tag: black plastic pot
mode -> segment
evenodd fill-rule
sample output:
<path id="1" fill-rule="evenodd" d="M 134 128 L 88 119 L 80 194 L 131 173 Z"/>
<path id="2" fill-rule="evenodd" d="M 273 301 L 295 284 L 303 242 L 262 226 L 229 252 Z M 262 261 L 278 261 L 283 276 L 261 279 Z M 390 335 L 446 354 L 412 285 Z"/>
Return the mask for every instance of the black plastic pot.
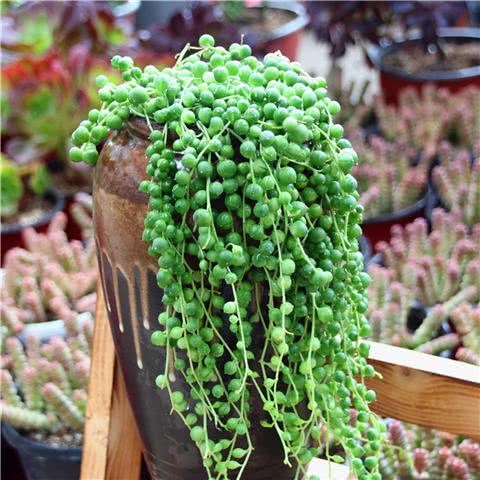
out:
<path id="1" fill-rule="evenodd" d="M 57 191 L 51 190 L 45 194 L 45 198 L 51 203 L 51 208 L 43 213 L 43 214 L 36 222 L 26 223 L 2 224 L 0 229 L 1 233 L 1 259 L 2 265 L 5 253 L 11 248 L 23 246 L 22 236 L 22 232 L 26 227 L 33 227 L 37 232 L 42 232 L 46 231 L 52 219 L 56 213 L 63 210 L 65 204 L 63 195 Z"/>
<path id="2" fill-rule="evenodd" d="M 414 204 L 396 212 L 385 214 L 365 219 L 362 226 L 363 234 L 370 241 L 374 251 L 378 242 L 383 241 L 390 241 L 391 227 L 396 224 L 405 225 L 411 222 L 416 218 L 426 216 L 426 210 L 432 201 L 432 194 L 429 187 L 426 194 Z"/>
<path id="3" fill-rule="evenodd" d="M 439 87 L 446 88 L 453 93 L 471 85 L 480 86 L 480 65 L 464 69 L 444 71 L 428 71 L 417 73 L 411 73 L 385 64 L 385 58 L 396 51 L 418 45 L 422 39 L 417 35 L 406 38 L 401 39 L 387 46 L 372 48 L 368 53 L 371 61 L 380 73 L 380 81 L 383 97 L 387 103 L 397 103 L 401 91 L 408 87 L 420 89 L 427 83 L 432 83 Z M 477 41 L 480 49 L 480 28 L 445 28 L 439 30 L 439 38 L 458 43 Z"/>
<path id="4" fill-rule="evenodd" d="M 5 440 L 17 453 L 19 457 L 25 473 L 28 480 L 77 480 L 80 476 L 80 472 L 82 449 L 78 447 L 56 448 L 28 439 L 15 430 L 12 426 L 2 422 L 2 435 Z"/>

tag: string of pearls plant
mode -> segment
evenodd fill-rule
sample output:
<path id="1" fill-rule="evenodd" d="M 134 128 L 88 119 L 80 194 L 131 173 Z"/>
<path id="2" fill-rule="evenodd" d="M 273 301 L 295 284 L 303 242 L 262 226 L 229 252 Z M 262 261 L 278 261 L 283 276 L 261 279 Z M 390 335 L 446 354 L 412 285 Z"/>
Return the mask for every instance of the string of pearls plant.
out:
<path id="1" fill-rule="evenodd" d="M 72 135 L 71 160 L 94 164 L 98 157 L 97 146 L 131 117 L 144 118 L 150 129 L 147 172 L 149 179 L 139 186 L 150 197 L 143 235 L 150 254 L 158 258 L 158 282 L 166 309 L 158 318 L 161 328 L 153 333 L 151 342 L 166 349 L 165 371 L 157 376 L 157 386 L 168 391 L 174 411 L 181 417 L 200 451 L 209 479 L 241 478 L 253 450 L 250 414 L 253 397 L 261 399 L 265 413 L 262 427 L 275 429 L 284 451 L 284 462 L 296 469 L 295 479 L 304 476 L 308 462 L 320 453 L 321 423 L 342 446 L 358 479 L 379 480 L 378 459 L 384 428 L 368 408 L 376 394 L 364 386 L 363 379 L 376 374 L 367 363 L 368 345 L 360 340 L 371 333 L 366 317 L 368 276 L 364 271 L 357 241 L 361 234 L 362 207 L 358 203 L 357 183 L 349 172 L 358 159 L 340 125 L 331 120 L 341 106 L 327 97 L 326 82 L 321 78 L 313 78 L 278 53 L 267 55 L 262 63 L 252 55 L 248 44 L 233 44 L 227 49 L 214 46 L 214 38 L 203 34 L 197 47 L 185 46 L 174 67 L 161 70 L 149 65 L 142 72 L 129 57 L 113 57 L 112 65 L 123 72 L 123 85 L 115 86 L 102 76 L 96 79 L 103 108 L 91 112 Z M 176 388 L 171 373 L 182 376 L 191 388 L 188 397 Z M 344 460 L 326 450 L 327 457 L 336 462 Z M 356 421 L 351 421 L 351 409 L 356 410 Z"/>

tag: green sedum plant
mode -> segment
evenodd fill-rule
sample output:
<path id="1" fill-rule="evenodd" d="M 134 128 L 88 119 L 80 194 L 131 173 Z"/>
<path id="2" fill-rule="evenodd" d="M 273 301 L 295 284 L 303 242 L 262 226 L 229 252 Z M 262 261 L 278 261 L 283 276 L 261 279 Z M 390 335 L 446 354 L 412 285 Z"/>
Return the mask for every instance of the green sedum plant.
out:
<path id="1" fill-rule="evenodd" d="M 19 170 L 14 163 L 9 160 L 5 155 L 1 154 L 0 157 L 0 175 L 1 197 L 1 207 L 0 212 L 2 218 L 9 217 L 16 214 L 18 210 L 20 201 L 24 192 L 24 189 Z"/>
<path id="2" fill-rule="evenodd" d="M 366 319 L 368 275 L 364 273 L 358 242 L 361 232 L 362 211 L 356 181 L 350 173 L 358 157 L 333 119 L 341 106 L 328 98 L 325 79 L 313 78 L 278 53 L 266 55 L 264 63 L 252 56 L 249 45 L 233 44 L 227 49 L 214 46 L 214 38 L 203 34 L 197 47 L 185 46 L 174 67 L 161 71 L 149 65 L 142 72 L 129 57 L 114 57 L 111 64 L 122 71 L 124 83 L 117 87 L 101 76 L 96 79 L 103 108 L 91 112 L 72 135 L 71 160 L 94 164 L 98 158 L 97 146 L 132 117 L 143 118 L 151 130 L 147 171 L 149 179 L 142 182 L 139 189 L 150 197 L 143 235 L 150 254 L 158 259 L 157 279 L 167 309 L 157 317 L 161 327 L 152 334 L 152 343 L 166 348 L 165 370 L 157 376 L 157 386 L 168 391 L 174 411 L 181 417 L 198 447 L 210 479 L 241 478 L 252 453 L 250 398 L 260 397 L 266 415 L 261 426 L 275 429 L 284 449 L 284 463 L 296 469 L 295 479 L 304 476 L 308 462 L 319 453 L 320 423 L 341 443 L 358 479 L 379 480 L 378 459 L 384 427 L 367 407 L 376 397 L 362 382 L 376 373 L 366 362 L 369 346 L 360 340 L 371 333 Z M 176 389 L 176 377 L 183 377 L 191 388 L 188 396 Z M 350 408 L 357 410 L 357 424 L 350 425 Z M 343 458 L 331 455 L 327 449 L 326 456 L 336 462 Z"/>

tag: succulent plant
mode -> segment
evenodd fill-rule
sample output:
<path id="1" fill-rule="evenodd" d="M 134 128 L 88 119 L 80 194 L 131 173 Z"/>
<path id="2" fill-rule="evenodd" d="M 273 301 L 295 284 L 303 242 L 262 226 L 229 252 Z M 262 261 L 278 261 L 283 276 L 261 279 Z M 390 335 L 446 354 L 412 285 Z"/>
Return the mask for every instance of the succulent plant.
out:
<path id="1" fill-rule="evenodd" d="M 84 242 L 90 242 L 93 238 L 93 223 L 92 219 L 93 209 L 93 200 L 90 194 L 84 192 L 80 192 L 74 195 L 74 201 L 70 207 L 70 212 L 74 220 L 81 230 L 81 235 Z"/>
<path id="2" fill-rule="evenodd" d="M 435 209 L 432 216 L 432 232 L 428 233 L 427 224 L 424 219 L 418 219 L 405 227 L 395 226 L 390 244 L 382 242 L 377 246 L 384 257 L 385 266 L 373 264 L 367 270 L 372 279 L 369 289 L 369 305 L 368 314 L 372 329 L 373 340 L 416 349 L 425 353 L 438 354 L 445 351 L 455 351 L 456 359 L 478 364 L 480 353 L 480 309 L 472 307 L 471 302 L 478 302 L 480 289 L 480 226 L 475 226 L 470 234 L 456 211 L 448 213 L 441 209 Z M 454 328 L 454 333 L 442 328 L 448 321 Z"/>
<path id="3" fill-rule="evenodd" d="M 428 225 L 425 219 L 419 218 L 405 227 L 396 225 L 392 229 L 392 237 L 390 243 L 380 242 L 376 248 L 382 253 L 385 265 L 394 271 L 396 280 L 400 280 L 405 276 L 413 276 L 415 280 L 415 296 L 426 306 L 430 306 L 447 301 L 457 294 L 462 295 L 469 301 L 479 301 L 480 288 L 480 224 L 475 225 L 470 234 L 468 227 L 462 222 L 458 211 L 453 211 L 449 213 L 442 209 L 435 209 L 432 213 L 432 230 L 428 234 Z"/>
<path id="4" fill-rule="evenodd" d="M 439 160 L 440 164 L 433 169 L 433 180 L 442 202 L 448 209 L 457 209 L 461 211 L 463 220 L 467 225 L 472 225 L 476 223 L 480 223 L 480 153 L 478 158 L 472 160 L 470 152 L 466 150 L 455 151 L 449 143 L 444 142 L 439 149 Z"/>
<path id="5" fill-rule="evenodd" d="M 30 228 L 23 231 L 23 238 L 27 249 L 15 248 L 7 252 L 5 257 L 4 274 L 1 280 L 2 289 L 0 306 L 1 320 L 8 333 L 17 333 L 21 331 L 24 323 L 42 322 L 55 319 L 63 319 L 70 335 L 78 334 L 76 319 L 81 312 L 94 312 L 96 299 L 97 269 L 93 239 L 87 240 L 85 245 L 78 241 L 68 241 L 65 231 L 66 215 L 60 211 L 53 219 L 46 233 L 38 233 Z M 80 218 L 81 205 L 74 208 Z M 83 210 L 84 215 L 88 212 Z"/>
<path id="6" fill-rule="evenodd" d="M 415 315 L 418 309 L 423 312 L 418 306 L 415 293 L 415 276 L 406 274 L 402 277 L 402 281 L 395 280 L 395 273 L 393 269 L 374 264 L 369 267 L 369 274 L 372 279 L 369 289 L 369 308 L 368 313 L 372 329 L 372 340 L 415 349 L 427 353 L 435 354 L 454 349 L 461 344 L 460 333 L 445 333 L 437 336 L 442 326 L 456 308 L 463 304 L 470 291 L 462 291 L 444 303 L 438 304 L 424 312 L 425 317 L 416 319 Z M 415 320 L 420 322 L 419 328 L 414 328 Z"/>
<path id="7" fill-rule="evenodd" d="M 456 359 L 470 363 L 480 365 L 480 306 L 475 307 L 467 303 L 463 303 L 456 308 L 451 312 L 450 319 L 456 331 L 461 337 L 463 347 L 456 352 Z"/>
<path id="8" fill-rule="evenodd" d="M 390 445 L 386 447 L 380 464 L 380 468 L 383 478 L 390 480 L 437 480 L 444 479 L 459 480 L 476 479 L 480 478 L 480 445 L 474 441 L 453 436 L 449 434 L 406 424 L 396 420 L 390 420 L 388 427 L 388 433 Z"/>
<path id="9" fill-rule="evenodd" d="M 436 88 L 432 85 L 427 85 L 420 93 L 413 89 L 406 89 L 400 94 L 398 106 L 387 105 L 379 99 L 375 104 L 380 130 L 385 137 L 390 140 L 398 139 L 420 151 L 424 162 L 428 164 L 436 153 L 441 141 L 450 140 L 455 146 L 472 149 L 480 138 L 480 97 L 479 90 L 474 87 L 465 89 L 458 93 L 454 94 L 446 90 Z"/>
<path id="10" fill-rule="evenodd" d="M 98 147 L 111 131 L 123 128 L 125 121 L 143 118 L 149 130 L 147 178 L 139 187 L 150 199 L 142 233 L 149 253 L 158 261 L 157 283 L 163 292 L 162 302 L 168 307 L 159 317 L 159 329 L 150 338 L 166 361 L 155 382 L 170 398 L 172 408 L 190 431 L 190 437 L 199 449 L 209 479 L 242 478 L 253 449 L 251 434 L 254 423 L 277 431 L 284 463 L 295 468 L 291 478 L 303 477 L 308 463 L 320 450 L 310 442 L 318 439 L 320 421 L 337 433 L 358 477 L 379 480 L 376 444 L 383 438 L 383 425 L 367 406 L 376 396 L 361 383 L 375 372 L 366 362 L 369 346 L 359 340 L 371 331 L 365 315 L 367 278 L 358 248 L 362 210 L 351 169 L 358 159 L 341 126 L 331 119 L 340 112 L 340 105 L 327 97 L 326 80 L 312 77 L 277 52 L 259 61 L 248 44 L 233 44 L 227 49 L 215 46 L 214 37 L 203 34 L 197 48 L 187 44 L 173 68 L 160 71 L 152 65 L 139 69 L 131 58 L 115 56 L 111 64 L 122 71 L 123 84 L 115 85 L 102 75 L 96 79 L 103 105 L 101 110 L 92 110 L 72 135 L 71 160 L 95 164 L 100 156 Z M 363 425 L 370 420 L 372 427 L 364 438 L 362 427 L 348 427 L 351 404 L 358 410 Z M 258 394 L 265 413 L 265 422 L 250 411 L 248 396 Z M 173 372 L 192 389 L 186 394 L 176 388 Z M 252 342 L 255 337 L 264 344 L 260 353 Z"/>
<path id="11" fill-rule="evenodd" d="M 358 130 L 350 136 L 356 146 L 359 157 L 359 164 L 353 167 L 352 173 L 358 181 L 358 188 L 361 195 L 360 204 L 365 208 L 365 217 L 368 218 L 397 211 L 410 206 L 420 199 L 425 194 L 427 186 L 427 169 L 422 165 L 412 166 L 412 158 L 415 152 L 409 151 L 408 147 L 400 142 L 390 143 L 377 136 L 370 137 L 368 142 L 363 140 Z"/>
<path id="12" fill-rule="evenodd" d="M 14 163 L 9 160 L 5 155 L 1 154 L 0 157 L 0 170 L 1 202 L 1 208 L 0 212 L 2 218 L 8 217 L 14 215 L 18 210 L 20 201 L 24 191 L 24 189 L 19 170 Z"/>
<path id="13" fill-rule="evenodd" d="M 85 413 L 90 362 L 90 346 L 94 321 L 85 319 L 76 335 L 65 340 L 59 337 L 53 337 L 45 344 L 41 344 L 39 339 L 33 335 L 27 336 L 25 348 L 17 337 L 10 337 L 5 340 L 5 353 L 2 357 L 2 363 L 0 372 L 1 388 L 0 410 L 2 420 L 19 430 L 30 432 L 38 439 L 47 441 L 52 433 L 57 438 L 66 436 L 69 443 L 81 444 Z"/>

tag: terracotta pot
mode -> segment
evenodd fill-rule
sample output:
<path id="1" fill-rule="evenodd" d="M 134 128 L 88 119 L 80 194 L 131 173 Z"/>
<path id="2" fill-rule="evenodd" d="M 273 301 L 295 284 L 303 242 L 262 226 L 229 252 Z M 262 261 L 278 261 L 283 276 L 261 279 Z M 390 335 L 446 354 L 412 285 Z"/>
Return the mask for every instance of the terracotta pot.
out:
<path id="1" fill-rule="evenodd" d="M 279 4 L 271 8 L 274 9 L 281 9 L 290 12 L 294 15 L 291 20 L 273 31 L 265 33 L 259 40 L 258 45 L 255 49 L 256 53 L 266 54 L 274 52 L 278 50 L 284 55 L 294 62 L 297 59 L 301 36 L 305 27 L 309 22 L 309 18 L 303 6 L 297 3 L 294 3 L 288 6 Z M 248 34 L 246 38 L 248 44 Z"/>
<path id="2" fill-rule="evenodd" d="M 381 241 L 389 242 L 391 237 L 391 227 L 396 224 L 401 225 L 406 225 L 419 217 L 425 216 L 433 200 L 433 196 L 429 188 L 426 194 L 414 204 L 396 212 L 380 215 L 374 217 L 366 218 L 362 225 L 362 230 L 364 235 L 370 242 L 375 252 L 376 250 L 376 245 Z"/>
<path id="3" fill-rule="evenodd" d="M 164 371 L 165 351 L 152 345 L 150 339 L 152 333 L 156 328 L 158 315 L 162 310 L 162 293 L 156 283 L 156 261 L 147 254 L 147 246 L 142 240 L 143 224 L 147 206 L 147 196 L 138 191 L 139 183 L 145 178 L 147 135 L 145 124 L 138 120 L 130 123 L 127 127 L 112 135 L 103 147 L 94 176 L 94 223 L 101 276 L 111 328 L 119 362 L 142 441 L 145 458 L 152 478 L 166 480 L 207 479 L 196 445 L 190 439 L 189 432 L 177 414 L 171 412 L 171 405 L 168 393 L 155 385 L 155 377 Z M 252 439 L 255 449 L 244 475 L 247 480 L 286 480 L 294 477 L 295 469 L 288 469 L 282 464 L 283 456 L 281 446 L 275 431 L 261 427 L 258 422 L 265 417 L 261 403 L 252 392 L 251 431 Z M 178 376 L 174 386 L 175 390 L 182 390 L 188 399 L 190 389 Z M 261 335 L 251 335 L 259 343 Z"/>
<path id="4" fill-rule="evenodd" d="M 369 51 L 369 58 L 380 73 L 380 83 L 383 97 L 388 104 L 398 104 L 399 93 L 407 87 L 414 88 L 420 91 L 426 83 L 433 84 L 439 87 L 445 88 L 452 92 L 457 92 L 471 85 L 480 86 L 480 65 L 464 69 L 445 71 L 428 71 L 417 73 L 411 73 L 385 65 L 385 58 L 393 52 L 419 43 L 421 39 L 418 36 L 399 41 L 387 46 L 375 48 Z M 460 43 L 468 41 L 474 41 L 478 43 L 480 49 L 480 28 L 446 28 L 438 30 L 440 38 L 447 39 L 453 42 Z"/>
<path id="5" fill-rule="evenodd" d="M 53 190 L 45 193 L 45 198 L 51 202 L 51 208 L 43 213 L 39 219 L 34 222 L 26 223 L 2 224 L 1 227 L 1 264 L 3 265 L 4 257 L 7 251 L 15 247 L 23 247 L 22 233 L 25 228 L 32 227 L 38 232 L 44 232 L 47 230 L 50 223 L 56 213 L 63 210 L 65 205 L 63 194 Z"/>

